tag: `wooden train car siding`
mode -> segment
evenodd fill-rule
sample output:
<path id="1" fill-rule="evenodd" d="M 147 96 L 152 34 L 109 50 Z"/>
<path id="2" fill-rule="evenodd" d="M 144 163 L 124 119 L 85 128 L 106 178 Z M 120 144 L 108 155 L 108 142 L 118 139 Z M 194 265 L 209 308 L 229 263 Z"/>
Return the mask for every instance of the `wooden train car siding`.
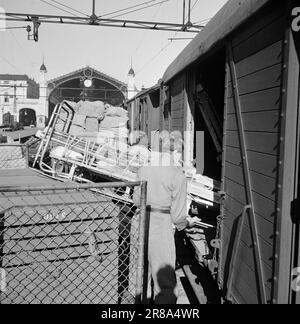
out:
<path id="1" fill-rule="evenodd" d="M 183 134 L 185 130 L 185 117 L 186 99 L 185 92 L 186 87 L 186 83 L 185 74 L 182 74 L 174 80 L 170 85 L 171 107 L 171 131 L 179 131 Z"/>
<path id="2" fill-rule="evenodd" d="M 161 87 L 160 110 L 161 110 L 160 117 L 160 131 L 165 130 L 170 131 L 171 129 L 171 103 L 170 88 L 165 86 L 163 86 Z"/>
<path id="3" fill-rule="evenodd" d="M 147 134 L 148 138 L 151 139 L 151 133 L 160 129 L 162 123 L 160 119 L 161 115 L 160 102 L 160 95 L 161 95 L 159 86 L 156 86 L 144 91 L 128 102 L 128 107 L 130 131 L 141 131 Z"/>
<path id="4" fill-rule="evenodd" d="M 170 65 L 164 74 L 163 80 L 166 85 L 174 85 L 186 72 L 188 81 L 196 75 L 197 81 L 206 85 L 210 96 L 217 98 L 217 106 L 223 107 L 223 103 L 219 102 L 221 91 L 216 94 L 217 82 L 222 74 L 222 67 L 212 63 L 225 56 L 222 52 L 226 50 L 225 113 L 223 129 L 222 190 L 227 197 L 220 211 L 224 217 L 218 274 L 219 282 L 228 298 L 232 298 L 235 303 L 299 303 L 299 294 L 293 293 L 291 286 L 292 278 L 290 274 L 293 268 L 299 266 L 299 226 L 292 223 L 291 215 L 292 211 L 291 202 L 299 201 L 299 121 L 300 117 L 299 94 L 299 74 L 300 32 L 291 29 L 291 23 L 295 18 L 291 9 L 299 6 L 297 0 L 282 1 L 258 0 L 230 0 L 221 10 Z M 237 260 L 232 264 L 242 214 L 246 217 L 238 249 Z M 188 84 L 186 91 L 189 104 L 193 99 L 194 93 L 190 93 Z M 180 116 L 178 103 L 174 116 Z M 213 86 L 209 90 L 208 84 Z"/>
<path id="5" fill-rule="evenodd" d="M 264 11 L 257 17 L 237 32 L 231 43 L 237 81 L 242 121 L 244 132 L 241 136 L 244 140 L 246 145 L 246 157 L 249 169 L 251 191 L 262 270 L 262 278 L 267 302 L 271 304 L 273 297 L 274 247 L 276 243 L 275 233 L 276 229 L 277 191 L 279 178 L 278 159 L 280 152 L 281 99 L 283 47 L 285 24 L 284 10 L 279 6 L 269 12 Z M 238 122 L 237 107 L 234 97 L 231 75 L 229 74 L 226 123 L 224 147 L 225 151 L 224 182 L 227 196 L 223 212 L 225 217 L 223 233 L 223 258 L 222 262 L 223 278 L 228 277 L 228 273 L 231 254 L 230 249 L 234 240 L 238 223 L 244 206 L 249 203 L 246 192 L 246 185 Z M 260 293 L 258 277 L 260 273 L 255 260 L 253 246 L 255 230 L 251 225 L 248 216 L 244 227 L 234 274 L 232 296 L 236 303 L 262 303 Z"/>

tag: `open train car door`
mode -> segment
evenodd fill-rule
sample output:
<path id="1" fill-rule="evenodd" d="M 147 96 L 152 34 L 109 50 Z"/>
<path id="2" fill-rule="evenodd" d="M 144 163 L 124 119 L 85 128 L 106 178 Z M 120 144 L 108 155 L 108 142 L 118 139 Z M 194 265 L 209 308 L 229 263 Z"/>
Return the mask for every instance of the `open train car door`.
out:
<path id="1" fill-rule="evenodd" d="M 271 2 L 244 23 L 228 40 L 226 82 L 223 169 L 223 190 L 226 196 L 222 210 L 223 222 L 221 237 L 222 244 L 219 277 L 220 282 L 226 292 L 227 299 L 235 303 L 248 304 L 291 303 L 291 277 L 294 249 L 293 224 L 291 216 L 291 203 L 295 198 L 295 193 L 297 138 L 297 124 L 299 101 L 299 62 L 287 17 L 290 15 L 289 1 Z"/>

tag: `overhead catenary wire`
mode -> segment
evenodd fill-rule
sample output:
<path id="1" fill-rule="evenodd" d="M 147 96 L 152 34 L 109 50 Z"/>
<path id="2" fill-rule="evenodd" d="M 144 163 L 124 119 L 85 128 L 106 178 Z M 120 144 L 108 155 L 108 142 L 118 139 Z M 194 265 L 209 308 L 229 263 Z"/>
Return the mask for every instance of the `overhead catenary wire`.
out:
<path id="1" fill-rule="evenodd" d="M 76 17 L 78 16 L 73 13 L 69 11 L 59 7 L 53 4 L 48 2 L 49 1 L 43 0 L 39 0 L 42 2 L 50 6 L 60 10 L 71 15 L 75 17 Z"/>
<path id="2" fill-rule="evenodd" d="M 156 54 L 146 63 L 135 73 L 138 74 L 147 66 L 151 63 L 163 52 L 173 43 L 173 40 L 179 32 L 178 31 L 174 33 L 173 39 L 169 39 L 169 41 L 165 46 L 161 48 L 157 54 Z M 200 0 L 196 0 L 194 4 L 191 9 L 191 13 L 195 7 L 199 1 Z M 188 13 L 186 17 L 187 19 L 188 15 Z"/>
<path id="3" fill-rule="evenodd" d="M 74 8 L 64 4 L 56 0 L 50 0 L 50 1 L 60 5 L 75 12 L 83 15 L 88 17 L 89 15 L 85 14 L 87 13 L 83 13 L 83 12 L 78 10 Z"/>
<path id="4" fill-rule="evenodd" d="M 148 31 L 144 31 L 140 41 L 137 47 L 136 48 L 133 53 L 137 53 L 137 52 L 141 46 L 145 39 L 145 36 L 147 32 Z M 155 14 L 154 15 L 152 20 L 154 20 L 159 12 L 161 8 L 163 3 L 160 3 L 160 5 Z M 131 57 L 133 55 L 132 53 Z"/>
<path id="5" fill-rule="evenodd" d="M 0 58 L 13 68 L 15 71 L 19 72 L 20 70 L 13 64 L 7 59 L 4 57 L 0 55 Z"/>
<path id="6" fill-rule="evenodd" d="M 163 1 L 147 6 L 146 6 L 142 8 L 136 9 L 122 14 L 111 17 L 110 18 L 112 19 L 117 18 L 122 16 L 127 15 L 131 13 L 132 13 L 146 9 L 162 4 L 166 2 L 168 2 L 171 0 L 163 0 Z"/>
<path id="7" fill-rule="evenodd" d="M 199 0 L 196 0 L 191 9 L 191 11 L 194 9 L 197 4 L 198 4 Z"/>
<path id="8" fill-rule="evenodd" d="M 163 52 L 173 43 L 171 42 L 169 42 L 169 43 L 165 45 L 165 46 L 161 48 L 159 52 L 154 56 L 145 64 L 144 64 L 142 68 L 138 70 L 139 71 L 135 74 L 138 74 L 147 66 L 151 63 Z"/>
<path id="9" fill-rule="evenodd" d="M 121 13 L 119 12 L 130 10 L 138 7 L 141 6 L 152 3 L 159 1 L 157 0 L 150 0 L 152 1 L 145 2 L 132 6 L 122 9 L 119 9 L 119 10 L 104 14 L 105 15 L 98 16 L 101 18 L 106 17 L 117 13 Z"/>

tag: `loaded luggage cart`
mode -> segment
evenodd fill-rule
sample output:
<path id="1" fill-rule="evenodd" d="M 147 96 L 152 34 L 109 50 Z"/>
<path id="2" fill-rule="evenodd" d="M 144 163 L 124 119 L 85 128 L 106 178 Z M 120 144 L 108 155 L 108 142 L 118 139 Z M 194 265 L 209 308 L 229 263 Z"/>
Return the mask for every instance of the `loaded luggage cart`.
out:
<path id="1" fill-rule="evenodd" d="M 150 151 L 146 147 L 138 145 L 131 146 L 127 144 L 128 138 L 127 130 L 124 126 L 128 119 L 124 118 L 122 127 L 105 127 L 101 127 L 102 123 L 107 117 L 100 116 L 99 128 L 95 132 L 91 132 L 84 128 L 79 133 L 77 124 L 79 118 L 88 119 L 87 115 L 79 114 L 81 108 L 85 108 L 85 114 L 88 105 L 101 106 L 101 102 L 88 103 L 90 102 L 76 104 L 70 102 L 64 101 L 56 106 L 48 126 L 43 133 L 40 133 L 41 143 L 35 160 L 34 165 L 38 163 L 41 170 L 55 178 L 62 180 L 71 180 L 81 182 L 90 182 L 97 177 L 102 179 L 128 181 L 137 181 L 137 170 L 148 163 Z M 219 183 L 201 175 L 187 174 L 189 185 L 189 192 L 188 197 L 189 201 L 196 201 L 206 206 L 212 206 L 219 205 L 220 201 L 220 197 L 219 193 L 220 187 Z M 108 109 L 114 108 L 121 110 L 121 108 L 108 106 Z M 101 113 L 105 115 L 105 109 Z"/>
<path id="2" fill-rule="evenodd" d="M 121 119 L 122 126 L 115 123 L 109 128 L 101 126 L 106 122 L 107 111 L 113 109 L 109 105 L 104 110 L 98 107 L 103 107 L 102 102 L 73 103 L 65 101 L 56 106 L 51 119 L 49 125 L 41 135 L 41 143 L 36 157 L 35 164 L 39 163 L 40 170 L 61 181 L 72 181 L 84 183 L 89 182 L 100 182 L 104 179 L 111 181 L 137 181 L 137 170 L 148 163 L 151 152 L 147 147 L 139 145 L 128 145 L 128 131 L 124 127 L 127 121 L 126 114 L 120 108 L 114 107 L 126 119 Z M 220 192 L 221 187 L 219 182 L 196 173 L 195 169 L 185 170 L 188 182 L 188 193 L 187 197 L 188 205 L 187 215 L 194 217 L 198 215 L 189 212 L 199 206 L 205 210 L 205 215 L 209 211 L 214 215 L 220 208 L 221 197 Z M 211 248 L 207 242 L 207 237 L 211 240 L 217 238 L 213 235 L 218 224 L 213 216 L 203 220 L 196 218 L 196 225 L 188 234 L 197 252 L 197 259 L 202 264 L 208 265 L 214 273 L 216 268 L 217 248 Z M 95 126 L 94 133 L 87 127 L 79 129 L 78 120 L 83 124 L 90 117 L 86 115 L 93 105 L 93 114 L 98 110 L 94 119 L 98 118 L 98 133 Z M 129 188 L 119 192 L 106 189 L 105 194 L 111 197 L 117 197 L 130 205 L 132 202 Z"/>

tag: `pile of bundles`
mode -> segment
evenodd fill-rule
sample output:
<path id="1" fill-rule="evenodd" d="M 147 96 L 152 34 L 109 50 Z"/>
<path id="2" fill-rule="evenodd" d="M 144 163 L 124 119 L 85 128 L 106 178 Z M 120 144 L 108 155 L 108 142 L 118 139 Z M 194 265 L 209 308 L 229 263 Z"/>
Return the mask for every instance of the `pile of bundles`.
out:
<path id="1" fill-rule="evenodd" d="M 128 135 L 127 127 L 128 117 L 128 113 L 125 109 L 118 107 L 114 107 L 108 104 L 104 104 L 102 101 L 90 102 L 85 102 L 81 101 L 74 106 L 75 114 L 68 134 L 91 140 L 99 144 L 103 144 L 109 139 L 115 139 L 126 142 Z"/>
<path id="2" fill-rule="evenodd" d="M 139 167 L 147 163 L 149 152 L 147 148 L 139 145 L 131 146 L 127 144 L 128 140 L 128 131 L 127 124 L 129 119 L 127 111 L 123 108 L 111 106 L 100 101 L 94 102 L 84 102 L 82 101 L 76 104 L 68 101 L 68 105 L 72 107 L 74 114 L 68 133 L 72 138 L 59 134 L 57 138 L 51 138 L 57 143 L 53 145 L 49 156 L 57 161 L 63 159 L 91 169 L 107 175 L 107 172 L 117 178 L 125 180 L 136 180 L 136 174 Z M 61 111 L 56 125 L 55 130 L 59 132 L 65 132 L 64 127 L 67 117 L 67 112 Z M 83 141 L 75 141 L 74 138 L 78 138 Z M 61 146 L 63 141 L 65 141 L 65 145 Z"/>

